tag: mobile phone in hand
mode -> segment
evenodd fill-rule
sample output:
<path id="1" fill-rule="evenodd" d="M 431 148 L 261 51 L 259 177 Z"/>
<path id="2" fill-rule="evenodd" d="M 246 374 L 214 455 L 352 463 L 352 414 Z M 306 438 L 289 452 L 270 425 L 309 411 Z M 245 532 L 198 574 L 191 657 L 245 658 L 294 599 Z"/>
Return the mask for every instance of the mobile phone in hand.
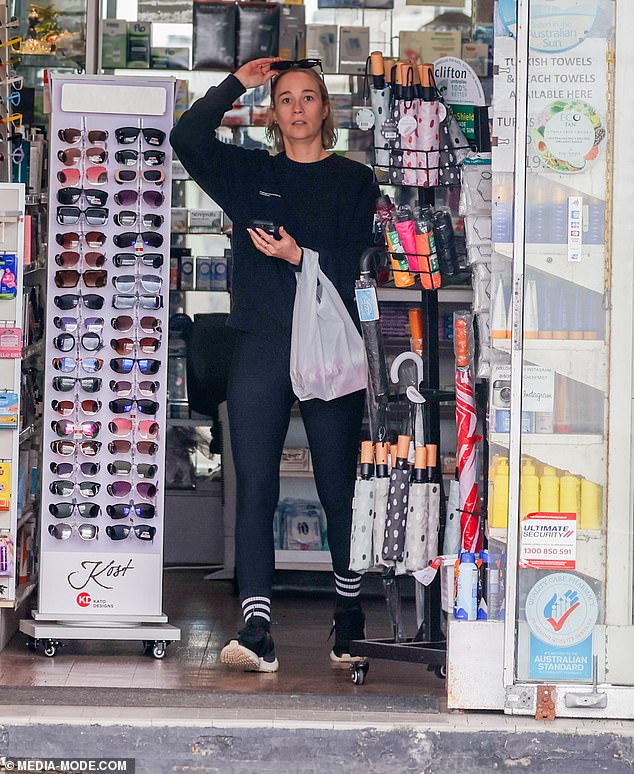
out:
<path id="1" fill-rule="evenodd" d="M 277 240 L 281 239 L 279 231 L 279 226 L 272 221 L 255 219 L 250 222 L 250 228 L 255 229 L 262 229 L 264 232 L 273 237 Z"/>

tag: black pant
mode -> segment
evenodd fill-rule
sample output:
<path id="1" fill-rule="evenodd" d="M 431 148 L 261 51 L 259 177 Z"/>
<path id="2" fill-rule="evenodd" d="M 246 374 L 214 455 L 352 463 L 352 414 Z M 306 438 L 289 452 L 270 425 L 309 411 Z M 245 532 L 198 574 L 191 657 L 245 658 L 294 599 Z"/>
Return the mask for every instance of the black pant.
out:
<path id="1" fill-rule="evenodd" d="M 274 562 L 273 520 L 279 497 L 279 467 L 292 406 L 296 400 L 289 376 L 290 350 L 290 333 L 239 333 L 231 366 L 228 394 L 228 406 L 231 440 L 237 479 L 236 565 L 241 598 L 260 595 L 270 596 Z M 355 575 L 348 570 L 351 526 L 351 511 L 365 392 L 361 391 L 330 401 L 310 400 L 299 403 L 309 443 L 317 491 L 327 519 L 327 530 L 334 571 L 341 576 Z"/>

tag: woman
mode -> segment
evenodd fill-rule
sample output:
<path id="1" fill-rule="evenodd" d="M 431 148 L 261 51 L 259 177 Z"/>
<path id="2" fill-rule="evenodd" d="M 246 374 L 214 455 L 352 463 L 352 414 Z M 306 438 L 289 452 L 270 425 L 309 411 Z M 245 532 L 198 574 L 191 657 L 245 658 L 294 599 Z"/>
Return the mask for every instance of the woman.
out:
<path id="1" fill-rule="evenodd" d="M 322 78 L 313 70 L 293 66 L 277 74 L 271 65 L 280 60 L 268 58 L 249 62 L 209 91 L 184 114 L 172 132 L 171 143 L 188 172 L 231 218 L 233 255 L 232 310 L 228 324 L 240 331 L 229 376 L 228 403 L 231 438 L 237 481 L 236 566 L 245 627 L 221 651 L 221 662 L 248 671 L 276 672 L 279 667 L 270 630 L 271 619 L 270 598 L 274 562 L 273 519 L 279 496 L 279 466 L 294 397 L 289 376 L 290 336 L 297 271 L 301 271 L 303 247 L 318 252 L 320 266 L 333 282 L 354 318 L 354 286 L 362 251 L 372 243 L 373 212 L 378 191 L 369 168 L 328 151 L 336 141 L 328 94 Z M 335 642 L 330 657 L 335 661 L 349 661 L 349 641 L 364 637 L 364 618 L 359 602 L 360 576 L 348 570 L 352 499 L 365 392 L 361 391 L 330 401 L 312 400 L 299 403 L 311 451 L 316 487 L 325 513 L 335 578 L 336 604 L 334 619 Z M 247 150 L 220 142 L 214 135 L 225 111 L 249 88 L 258 87 L 273 78 L 270 135 L 279 154 L 272 156 L 264 150 Z M 279 229 L 279 239 L 251 226 L 253 220 L 272 221 Z"/>

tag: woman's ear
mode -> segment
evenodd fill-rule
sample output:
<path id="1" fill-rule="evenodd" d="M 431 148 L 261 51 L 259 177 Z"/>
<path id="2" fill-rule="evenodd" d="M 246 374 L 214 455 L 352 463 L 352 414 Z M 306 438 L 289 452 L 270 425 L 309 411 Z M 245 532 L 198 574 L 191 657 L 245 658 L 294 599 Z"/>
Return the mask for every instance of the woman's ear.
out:
<path id="1" fill-rule="evenodd" d="M 325 103 L 324 103 L 322 111 L 322 120 L 325 120 L 330 114 L 330 103 L 329 102 Z"/>

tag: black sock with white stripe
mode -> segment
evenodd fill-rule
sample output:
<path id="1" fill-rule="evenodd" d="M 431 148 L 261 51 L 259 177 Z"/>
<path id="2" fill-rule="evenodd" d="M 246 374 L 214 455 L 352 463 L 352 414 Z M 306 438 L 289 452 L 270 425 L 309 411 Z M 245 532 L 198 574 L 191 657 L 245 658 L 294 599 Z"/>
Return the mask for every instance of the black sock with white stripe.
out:
<path id="1" fill-rule="evenodd" d="M 359 603 L 361 580 L 361 576 L 357 574 L 351 573 L 345 577 L 334 572 L 336 599 L 336 605 L 337 609 L 346 609 L 358 607 Z"/>
<path id="2" fill-rule="evenodd" d="M 270 626 L 271 620 L 271 601 L 269 597 L 263 596 L 251 596 L 243 599 L 241 603 L 243 616 L 245 623 L 249 623 L 252 618 L 263 619 L 256 622 Z"/>

